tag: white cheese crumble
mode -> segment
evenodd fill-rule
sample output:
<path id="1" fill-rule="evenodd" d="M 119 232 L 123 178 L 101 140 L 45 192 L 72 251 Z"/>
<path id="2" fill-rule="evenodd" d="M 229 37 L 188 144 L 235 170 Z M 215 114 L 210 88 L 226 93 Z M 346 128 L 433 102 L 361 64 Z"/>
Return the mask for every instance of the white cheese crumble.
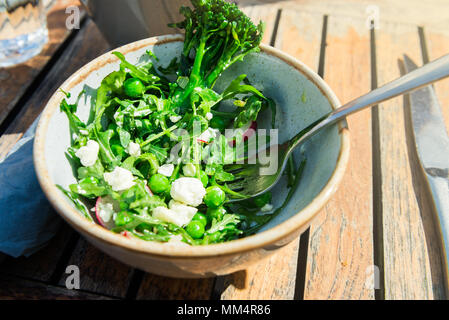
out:
<path id="1" fill-rule="evenodd" d="M 80 133 L 85 136 L 89 135 L 89 134 L 88 130 L 80 129 L 82 130 L 79 130 Z"/>
<path id="2" fill-rule="evenodd" d="M 153 209 L 152 213 L 153 217 L 176 225 L 182 227 L 188 224 L 196 213 L 198 209 L 191 207 L 175 201 L 171 200 L 169 204 L 169 208 L 163 207 L 158 207 Z"/>
<path id="3" fill-rule="evenodd" d="M 206 119 L 210 121 L 213 117 L 213 114 L 210 112 L 208 112 L 205 117 L 206 117 Z"/>
<path id="4" fill-rule="evenodd" d="M 201 204 L 206 193 L 206 191 L 202 183 L 199 179 L 188 177 L 183 177 L 174 181 L 170 193 L 171 197 L 175 200 L 183 203 L 189 205 L 196 207 Z"/>
<path id="5" fill-rule="evenodd" d="M 182 116 L 170 116 L 169 118 L 171 122 L 175 123 L 181 120 L 182 118 Z"/>
<path id="6" fill-rule="evenodd" d="M 183 166 L 183 172 L 185 176 L 190 177 L 194 177 L 196 173 L 196 166 L 193 164 L 190 163 Z"/>
<path id="7" fill-rule="evenodd" d="M 130 188 L 135 184 L 133 174 L 128 170 L 120 167 L 116 167 L 112 172 L 108 173 L 108 172 L 104 173 L 104 178 L 107 183 L 112 187 L 113 191 L 121 191 L 126 190 Z"/>
<path id="8" fill-rule="evenodd" d="M 89 140 L 86 145 L 86 146 L 81 147 L 75 154 L 80 160 L 82 165 L 86 167 L 93 166 L 97 160 L 98 159 L 99 145 L 96 141 L 93 140 Z"/>
<path id="9" fill-rule="evenodd" d="M 128 145 L 127 150 L 126 148 L 127 153 L 131 156 L 138 157 L 141 155 L 141 149 L 139 144 L 132 142 L 131 141 Z"/>
<path id="10" fill-rule="evenodd" d="M 102 221 L 106 223 L 110 221 L 114 213 L 114 211 L 112 203 L 99 203 L 98 207 L 99 211 L 99 215 Z"/>
<path id="11" fill-rule="evenodd" d="M 216 129 L 209 128 L 201 134 L 198 138 L 197 140 L 205 142 L 209 142 L 213 139 L 215 139 L 220 133 L 220 131 Z"/>
<path id="12" fill-rule="evenodd" d="M 273 205 L 267 203 L 267 204 L 262 207 L 261 210 L 263 212 L 269 212 L 273 210 Z"/>
<path id="13" fill-rule="evenodd" d="M 173 174 L 174 168 L 174 164 L 164 164 L 158 168 L 158 173 L 165 176 L 169 177 Z"/>

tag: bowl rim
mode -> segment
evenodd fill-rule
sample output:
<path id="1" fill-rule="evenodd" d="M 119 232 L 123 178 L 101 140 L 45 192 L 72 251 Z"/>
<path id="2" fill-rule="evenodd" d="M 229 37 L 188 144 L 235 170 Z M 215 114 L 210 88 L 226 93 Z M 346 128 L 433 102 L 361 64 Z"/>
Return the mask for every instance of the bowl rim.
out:
<path id="1" fill-rule="evenodd" d="M 58 89 L 49 100 L 42 114 L 37 127 L 34 145 L 33 155 L 36 174 L 41 187 L 50 202 L 59 214 L 73 227 L 82 234 L 99 241 L 104 245 L 113 245 L 133 252 L 161 258 L 189 258 L 225 256 L 254 250 L 278 243 L 285 239 L 289 239 L 301 229 L 309 224 L 336 191 L 343 178 L 349 160 L 350 146 L 349 131 L 345 120 L 339 123 L 341 146 L 335 169 L 327 182 L 320 192 L 308 205 L 288 219 L 269 229 L 250 236 L 228 242 L 203 246 L 189 246 L 143 241 L 138 239 L 128 238 L 110 231 L 88 220 L 69 204 L 50 177 L 45 160 L 45 139 L 51 117 L 59 108 L 60 103 L 65 95 Z M 75 86 L 81 82 L 92 72 L 110 63 L 119 61 L 117 57 L 111 54 L 114 50 L 126 54 L 148 46 L 183 41 L 185 37 L 178 35 L 166 35 L 148 38 L 125 45 L 110 51 L 100 56 L 83 66 L 63 83 L 60 88 L 68 92 Z M 322 78 L 303 63 L 278 49 L 261 43 L 261 51 L 277 58 L 290 65 L 313 82 L 334 109 L 340 106 L 340 102 L 332 90 Z"/>

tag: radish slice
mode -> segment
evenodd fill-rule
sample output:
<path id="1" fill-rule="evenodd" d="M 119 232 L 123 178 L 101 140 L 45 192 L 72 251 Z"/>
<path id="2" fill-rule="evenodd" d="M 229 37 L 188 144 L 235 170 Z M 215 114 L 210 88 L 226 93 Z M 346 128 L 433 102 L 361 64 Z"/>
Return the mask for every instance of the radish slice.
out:
<path id="1" fill-rule="evenodd" d="M 242 133 L 243 141 L 245 142 L 255 134 L 258 126 L 256 121 L 251 121 L 240 129 L 240 130 L 244 130 L 243 135 Z M 229 142 L 230 147 L 234 147 L 236 143 L 236 139 L 233 140 Z"/>
<path id="2" fill-rule="evenodd" d="M 127 238 L 131 238 L 131 237 L 129 232 L 125 230 L 125 231 L 120 232 L 120 236 L 121 235 Z"/>
<path id="3" fill-rule="evenodd" d="M 152 196 L 154 195 L 148 185 L 145 185 L 145 189 L 147 190 L 151 197 Z"/>
<path id="4" fill-rule="evenodd" d="M 105 197 L 98 197 L 96 202 L 95 209 L 96 218 L 100 224 L 107 229 L 111 229 L 115 227 L 114 218 L 114 214 L 119 211 L 119 205 L 117 201 L 113 200 L 109 195 Z"/>

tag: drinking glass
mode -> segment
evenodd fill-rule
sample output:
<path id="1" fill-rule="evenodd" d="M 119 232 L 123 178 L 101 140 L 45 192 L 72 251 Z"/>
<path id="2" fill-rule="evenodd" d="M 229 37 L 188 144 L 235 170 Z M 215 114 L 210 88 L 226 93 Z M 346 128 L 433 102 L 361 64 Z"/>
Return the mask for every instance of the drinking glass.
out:
<path id="1" fill-rule="evenodd" d="M 0 0 L 0 67 L 6 67 L 21 63 L 40 53 L 43 47 L 48 40 L 48 33 L 46 19 L 46 11 L 42 0 Z"/>

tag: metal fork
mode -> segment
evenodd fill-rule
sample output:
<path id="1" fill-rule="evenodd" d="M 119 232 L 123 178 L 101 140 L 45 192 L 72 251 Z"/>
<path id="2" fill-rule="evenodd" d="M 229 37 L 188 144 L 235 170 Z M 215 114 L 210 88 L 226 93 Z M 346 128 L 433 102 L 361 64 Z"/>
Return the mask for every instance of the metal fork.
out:
<path id="1" fill-rule="evenodd" d="M 228 184 L 229 188 L 240 195 L 228 200 L 231 202 L 239 201 L 260 195 L 270 190 L 280 179 L 290 156 L 296 148 L 321 130 L 345 118 L 349 115 L 380 103 L 387 100 L 442 79 L 449 76 L 449 54 L 440 58 L 358 98 L 325 115 L 305 128 L 291 139 L 283 143 L 269 146 L 251 157 L 252 161 L 246 161 L 253 164 L 232 164 L 224 167 L 227 171 L 233 173 L 236 179 Z M 260 157 L 266 158 L 267 154 L 272 155 L 277 155 L 277 169 L 273 175 L 262 174 L 269 164 L 259 161 Z"/>

